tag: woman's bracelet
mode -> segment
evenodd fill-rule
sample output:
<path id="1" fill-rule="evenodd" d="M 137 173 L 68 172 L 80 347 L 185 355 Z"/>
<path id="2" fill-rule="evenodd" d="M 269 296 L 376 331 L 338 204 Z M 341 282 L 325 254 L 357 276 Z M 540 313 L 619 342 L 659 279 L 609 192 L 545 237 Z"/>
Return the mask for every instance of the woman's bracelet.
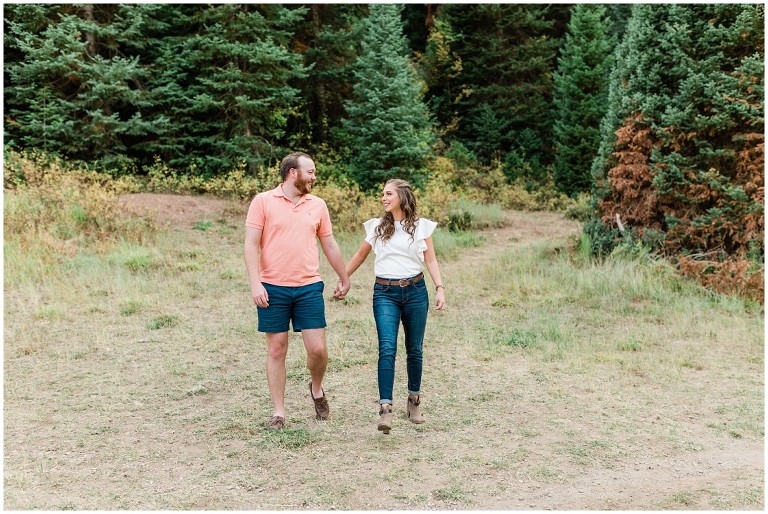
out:
<path id="1" fill-rule="evenodd" d="M 436 292 L 439 288 L 443 288 L 441 289 L 445 290 L 445 287 L 441 284 L 439 284 L 435 286 L 436 288 Z"/>

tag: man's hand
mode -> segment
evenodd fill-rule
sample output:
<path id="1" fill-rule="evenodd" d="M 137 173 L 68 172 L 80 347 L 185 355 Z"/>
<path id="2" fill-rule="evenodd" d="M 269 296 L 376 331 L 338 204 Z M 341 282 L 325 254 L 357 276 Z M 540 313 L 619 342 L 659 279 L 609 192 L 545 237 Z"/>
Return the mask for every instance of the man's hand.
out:
<path id="1" fill-rule="evenodd" d="M 258 306 L 264 308 L 268 307 L 269 305 L 268 293 L 262 284 L 259 283 L 251 287 L 251 295 L 254 303 Z"/>

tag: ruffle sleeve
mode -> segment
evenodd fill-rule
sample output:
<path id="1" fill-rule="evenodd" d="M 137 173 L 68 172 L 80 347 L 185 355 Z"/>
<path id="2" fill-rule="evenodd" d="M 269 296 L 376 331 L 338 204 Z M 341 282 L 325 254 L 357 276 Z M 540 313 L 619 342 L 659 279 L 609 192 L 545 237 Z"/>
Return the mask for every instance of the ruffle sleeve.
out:
<path id="1" fill-rule="evenodd" d="M 422 262 L 424 259 L 423 252 L 427 250 L 427 245 L 425 240 L 432 235 L 438 224 L 435 222 L 425 218 L 420 218 L 418 221 L 416 230 L 414 234 L 414 238 L 417 245 L 418 253 Z"/>
<path id="2" fill-rule="evenodd" d="M 374 219 L 370 219 L 363 223 L 364 228 L 366 233 L 365 237 L 365 241 L 369 243 L 373 248 L 375 240 L 375 231 L 380 222 L 380 218 L 376 218 Z"/>

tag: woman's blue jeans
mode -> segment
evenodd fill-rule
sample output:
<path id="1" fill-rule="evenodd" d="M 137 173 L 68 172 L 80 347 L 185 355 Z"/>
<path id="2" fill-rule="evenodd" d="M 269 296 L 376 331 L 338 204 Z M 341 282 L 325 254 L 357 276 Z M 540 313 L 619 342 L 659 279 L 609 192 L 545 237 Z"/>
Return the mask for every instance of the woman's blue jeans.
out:
<path id="1" fill-rule="evenodd" d="M 426 280 L 422 279 L 412 285 L 401 287 L 396 283 L 389 285 L 375 283 L 373 295 L 373 312 L 377 330 L 379 347 L 378 370 L 379 404 L 392 403 L 399 324 L 402 323 L 404 330 L 409 394 L 420 395 L 423 359 L 423 345 L 429 301 Z"/>

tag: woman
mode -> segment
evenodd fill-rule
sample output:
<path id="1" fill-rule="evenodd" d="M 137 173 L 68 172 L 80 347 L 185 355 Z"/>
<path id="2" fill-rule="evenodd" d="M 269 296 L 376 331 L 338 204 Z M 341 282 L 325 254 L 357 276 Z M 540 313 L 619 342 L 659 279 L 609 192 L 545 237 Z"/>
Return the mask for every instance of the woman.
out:
<path id="1" fill-rule="evenodd" d="M 380 406 L 378 427 L 385 435 L 390 432 L 393 416 L 392 412 L 394 371 L 399 325 L 403 323 L 407 358 L 408 391 L 407 410 L 408 419 L 415 424 L 423 423 L 424 418 L 420 410 L 420 394 L 422 371 L 422 350 L 429 300 L 423 269 L 425 264 L 436 287 L 436 310 L 443 310 L 446 306 L 445 294 L 431 236 L 438 223 L 417 216 L 416 200 L 410 185 L 403 180 L 393 179 L 386 183 L 381 197 L 385 213 L 380 219 L 371 219 L 364 223 L 366 235 L 357 251 L 346 265 L 347 274 L 351 276 L 366 259 L 371 250 L 375 252 L 374 270 L 376 275 L 373 294 L 373 311 L 377 329 L 379 346 L 378 372 L 379 402 Z"/>

